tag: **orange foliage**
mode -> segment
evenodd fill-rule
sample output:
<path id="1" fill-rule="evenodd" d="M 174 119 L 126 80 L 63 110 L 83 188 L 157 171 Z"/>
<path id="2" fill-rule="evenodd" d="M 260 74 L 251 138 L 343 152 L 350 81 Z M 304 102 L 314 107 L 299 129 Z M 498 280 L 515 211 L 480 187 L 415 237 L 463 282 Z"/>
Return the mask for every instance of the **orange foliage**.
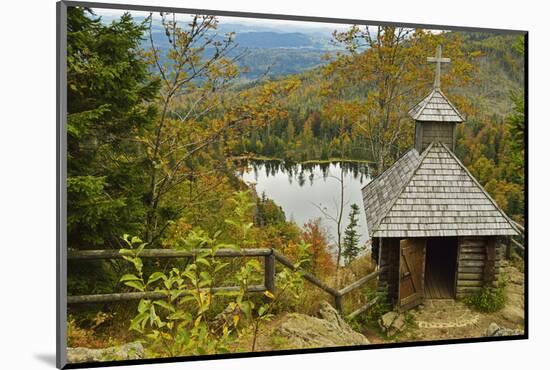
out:
<path id="1" fill-rule="evenodd" d="M 310 256 L 309 269 L 315 274 L 319 276 L 325 276 L 333 274 L 336 269 L 335 263 L 329 252 L 329 245 L 327 238 L 326 231 L 322 228 L 320 218 L 306 223 L 302 235 L 303 241 L 310 245 Z"/>

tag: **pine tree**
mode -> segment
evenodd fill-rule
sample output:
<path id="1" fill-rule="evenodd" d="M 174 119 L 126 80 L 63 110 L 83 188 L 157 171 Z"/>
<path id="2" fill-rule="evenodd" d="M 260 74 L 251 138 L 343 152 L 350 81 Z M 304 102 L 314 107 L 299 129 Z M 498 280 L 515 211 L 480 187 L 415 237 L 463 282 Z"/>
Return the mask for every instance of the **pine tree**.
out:
<path id="1" fill-rule="evenodd" d="M 351 205 L 351 210 L 349 216 L 349 223 L 344 232 L 343 253 L 344 261 L 346 265 L 347 265 L 357 257 L 360 252 L 362 248 L 359 244 L 359 240 L 360 236 L 357 231 L 358 223 L 359 206 L 355 203 Z"/>
<path id="2" fill-rule="evenodd" d="M 151 102 L 155 99 L 160 85 L 149 69 L 139 50 L 145 27 L 137 22 L 127 13 L 108 25 L 102 24 L 99 18 L 90 10 L 77 7 L 68 7 L 67 58 L 67 133 L 68 159 L 67 163 L 68 231 L 68 245 L 72 248 L 119 247 L 118 240 L 123 233 L 140 234 L 144 211 L 143 197 L 146 190 L 143 185 L 145 166 L 139 157 L 144 148 L 135 139 L 151 126 L 156 114 L 156 108 Z"/>

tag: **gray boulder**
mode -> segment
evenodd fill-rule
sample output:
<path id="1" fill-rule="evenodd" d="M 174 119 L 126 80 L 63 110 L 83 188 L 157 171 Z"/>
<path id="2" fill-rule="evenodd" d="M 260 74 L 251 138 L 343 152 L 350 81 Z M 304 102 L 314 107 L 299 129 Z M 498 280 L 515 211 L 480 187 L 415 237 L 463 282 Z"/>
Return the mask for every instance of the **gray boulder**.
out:
<path id="1" fill-rule="evenodd" d="M 296 313 L 291 313 L 287 315 L 275 332 L 275 334 L 284 338 L 285 342 L 284 347 L 291 348 L 304 348 L 333 347 L 370 344 L 366 337 L 359 333 L 354 331 L 342 318 L 336 310 L 328 302 L 321 302 L 321 306 L 317 317 Z"/>
<path id="2" fill-rule="evenodd" d="M 73 348 L 69 347 L 67 349 L 67 362 L 72 363 L 93 362 L 106 361 L 125 360 L 142 359 L 144 356 L 144 348 L 140 342 L 133 342 L 118 346 L 111 347 L 100 349 L 92 349 L 80 347 Z"/>
<path id="3" fill-rule="evenodd" d="M 486 337 L 506 336 L 519 335 L 523 334 L 523 330 L 514 329 L 510 329 L 501 327 L 495 323 L 491 323 L 487 329 L 486 332 Z"/>
<path id="4" fill-rule="evenodd" d="M 383 332 L 387 334 L 388 336 L 392 336 L 400 332 L 405 328 L 406 324 L 405 318 L 403 314 L 391 311 L 383 315 L 379 320 L 379 325 Z"/>

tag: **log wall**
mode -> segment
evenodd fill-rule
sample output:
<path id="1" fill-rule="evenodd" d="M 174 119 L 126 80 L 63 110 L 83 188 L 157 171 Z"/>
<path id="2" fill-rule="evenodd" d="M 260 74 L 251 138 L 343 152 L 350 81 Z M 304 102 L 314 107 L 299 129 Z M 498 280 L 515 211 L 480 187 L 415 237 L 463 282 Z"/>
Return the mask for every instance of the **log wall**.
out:
<path id="1" fill-rule="evenodd" d="M 458 250 L 456 276 L 456 298 L 461 298 L 478 291 L 485 285 L 496 286 L 498 279 L 500 265 L 504 250 L 496 237 L 458 237 Z M 378 292 L 387 292 L 389 302 L 395 304 L 398 296 L 399 282 L 399 238 L 379 238 L 379 269 L 386 268 L 380 274 L 378 280 Z"/>
<path id="2" fill-rule="evenodd" d="M 479 291 L 484 285 L 496 286 L 502 254 L 502 248 L 498 245 L 496 237 L 460 237 L 458 240 L 458 252 L 456 282 L 456 298 L 461 298 Z"/>

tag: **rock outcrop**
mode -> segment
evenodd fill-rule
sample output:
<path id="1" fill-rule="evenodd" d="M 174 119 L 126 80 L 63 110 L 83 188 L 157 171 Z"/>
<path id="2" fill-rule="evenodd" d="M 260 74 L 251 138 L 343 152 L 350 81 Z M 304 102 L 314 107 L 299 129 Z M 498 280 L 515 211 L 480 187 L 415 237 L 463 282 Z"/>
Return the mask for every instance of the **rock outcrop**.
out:
<path id="1" fill-rule="evenodd" d="M 491 323 L 487 329 L 486 332 L 486 336 L 490 337 L 501 336 L 523 335 L 523 330 L 505 328 L 501 327 L 495 323 Z"/>
<path id="2" fill-rule="evenodd" d="M 140 342 L 133 342 L 118 346 L 110 347 L 102 349 L 92 349 L 79 347 L 73 348 L 67 348 L 67 359 L 68 363 L 96 362 L 101 361 L 129 360 L 138 359 L 142 359 L 144 356 L 144 348 Z"/>
<path id="3" fill-rule="evenodd" d="M 515 324 L 522 325 L 524 324 L 524 317 L 525 313 L 524 304 L 524 274 L 508 264 L 503 269 L 502 274 L 508 278 L 508 281 L 505 287 L 505 294 L 507 299 L 505 307 L 499 312 L 500 316 L 504 319 Z"/>
<path id="4" fill-rule="evenodd" d="M 332 347 L 370 344 L 366 337 L 359 333 L 354 331 L 342 318 L 336 310 L 328 302 L 321 302 L 320 309 L 317 317 L 296 313 L 288 314 L 275 331 L 275 335 L 285 338 L 285 347 L 292 348 L 303 348 Z"/>
<path id="5" fill-rule="evenodd" d="M 400 332 L 404 329 L 406 325 L 404 314 L 391 311 L 383 315 L 379 320 L 380 329 L 389 336 L 392 336 Z"/>

